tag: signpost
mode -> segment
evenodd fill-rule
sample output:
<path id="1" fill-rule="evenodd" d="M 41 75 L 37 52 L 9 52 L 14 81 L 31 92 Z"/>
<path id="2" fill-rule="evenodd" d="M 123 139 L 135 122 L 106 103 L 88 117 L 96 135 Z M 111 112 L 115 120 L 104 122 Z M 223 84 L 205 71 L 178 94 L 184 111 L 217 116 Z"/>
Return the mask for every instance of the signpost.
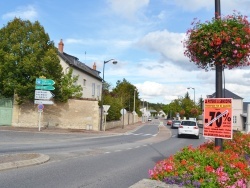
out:
<path id="1" fill-rule="evenodd" d="M 203 136 L 206 137 L 212 137 L 226 139 L 232 139 L 232 98 L 209 98 L 204 100 L 204 119 Z"/>
<path id="2" fill-rule="evenodd" d="M 46 104 L 50 105 L 55 103 L 49 99 L 54 98 L 54 94 L 49 91 L 56 89 L 55 88 L 53 85 L 55 84 L 55 82 L 54 80 L 41 78 L 36 78 L 35 95 L 35 99 L 37 99 L 33 102 L 36 104 Z"/>
<path id="3" fill-rule="evenodd" d="M 104 132 L 106 128 L 106 116 L 108 115 L 108 111 L 110 107 L 110 105 L 103 105 L 103 109 L 104 113 L 103 112 L 104 116 Z"/>
<path id="4" fill-rule="evenodd" d="M 35 98 L 34 103 L 37 104 L 38 104 L 39 120 L 38 124 L 39 128 L 39 132 L 40 131 L 40 126 L 41 128 L 40 124 L 41 114 L 42 113 L 44 108 L 44 104 L 46 104 L 51 105 L 55 103 L 49 99 L 54 98 L 54 94 L 50 92 L 50 90 L 54 90 L 56 88 L 53 85 L 56 83 L 53 80 L 49 79 L 40 78 L 36 78 L 36 80 L 35 85 L 36 83 L 35 90 Z"/>
<path id="5" fill-rule="evenodd" d="M 50 105 L 54 104 L 54 102 L 50 100 L 34 100 L 34 103 L 37 104 L 45 104 Z"/>
<path id="6" fill-rule="evenodd" d="M 35 90 L 35 99 L 42 99 L 49 100 L 54 97 L 54 94 L 49 91 L 41 90 Z"/>
<path id="7" fill-rule="evenodd" d="M 122 130 L 124 127 L 124 116 L 127 112 L 126 109 L 121 109 L 120 112 L 123 117 L 123 119 Z"/>
<path id="8" fill-rule="evenodd" d="M 36 84 L 35 89 L 42 90 L 53 90 L 56 88 L 54 86 L 48 85 L 37 85 Z"/>
<path id="9" fill-rule="evenodd" d="M 40 130 L 40 126 L 41 128 L 40 124 L 41 114 L 43 112 L 44 106 L 43 104 L 39 104 L 38 106 L 39 118 L 39 123 L 38 121 L 39 127 L 39 132 Z"/>
<path id="10" fill-rule="evenodd" d="M 37 78 L 36 79 L 36 85 L 47 85 L 51 86 L 55 84 L 54 80 L 49 79 Z"/>

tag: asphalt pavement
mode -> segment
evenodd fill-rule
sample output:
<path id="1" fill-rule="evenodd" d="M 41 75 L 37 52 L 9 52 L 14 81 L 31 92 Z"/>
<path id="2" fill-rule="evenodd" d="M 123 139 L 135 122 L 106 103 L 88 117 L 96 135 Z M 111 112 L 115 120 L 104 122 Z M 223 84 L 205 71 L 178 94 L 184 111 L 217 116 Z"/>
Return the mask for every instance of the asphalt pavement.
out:
<path id="1" fill-rule="evenodd" d="M 0 131 L 18 131 L 25 132 L 42 133 L 65 134 L 69 133 L 89 135 L 94 135 L 92 136 L 101 135 L 105 135 L 103 136 L 122 134 L 134 131 L 142 126 L 147 125 L 147 123 L 138 122 L 138 123 L 127 125 L 123 127 L 118 127 L 104 131 L 96 131 L 76 129 L 63 129 L 54 127 L 52 128 L 40 129 L 40 131 L 36 128 L 21 127 L 5 126 L 0 126 Z M 38 153 L 19 153 L 15 154 L 10 154 L 0 155 L 0 171 L 5 170 L 13 169 L 33 165 L 38 165 L 47 162 L 51 158 L 47 155 Z M 176 188 L 176 185 L 168 185 L 162 182 L 148 179 L 144 179 L 129 187 L 132 188 L 155 188 L 159 187 L 164 188 Z M 159 122 L 159 131 L 158 135 L 164 134 L 162 138 L 166 139 L 166 128 L 163 124 Z M 161 135 L 157 140 L 157 141 L 161 141 Z M 170 132 L 168 132 L 170 138 Z"/>

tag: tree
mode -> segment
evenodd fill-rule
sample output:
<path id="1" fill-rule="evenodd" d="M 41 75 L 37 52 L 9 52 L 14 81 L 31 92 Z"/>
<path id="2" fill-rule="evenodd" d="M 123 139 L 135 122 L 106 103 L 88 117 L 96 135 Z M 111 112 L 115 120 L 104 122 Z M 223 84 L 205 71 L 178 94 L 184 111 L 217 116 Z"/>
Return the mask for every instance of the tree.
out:
<path id="1" fill-rule="evenodd" d="M 73 70 L 74 69 L 70 68 L 68 73 L 64 75 L 63 75 L 61 84 L 60 89 L 61 87 L 61 94 L 60 101 L 65 102 L 70 98 L 80 98 L 82 95 L 82 89 L 81 85 L 76 85 L 76 83 L 78 79 L 79 76 L 72 76 Z"/>
<path id="2" fill-rule="evenodd" d="M 48 35 L 38 21 L 33 23 L 16 18 L 0 30 L 0 94 L 6 97 L 12 97 L 14 93 L 18 95 L 19 104 L 26 99 L 32 100 L 34 99 L 35 83 L 36 78 L 43 76 L 47 78 L 52 79 L 55 81 L 55 99 L 58 99 L 61 95 L 59 86 L 61 85 L 62 69 L 60 62 L 57 56 L 57 50 L 54 46 L 54 43 L 50 40 Z"/>
<path id="3" fill-rule="evenodd" d="M 193 101 L 190 98 L 188 93 L 188 91 L 182 99 L 182 97 L 174 100 L 169 104 L 164 106 L 163 109 L 163 110 L 167 115 L 168 113 L 168 117 L 173 118 L 171 117 L 176 117 L 176 114 L 179 113 L 182 119 L 184 117 L 188 118 L 193 117 L 197 117 L 199 113 L 200 115 L 201 113 L 201 111 L 199 107 L 195 105 Z"/>
<path id="4" fill-rule="evenodd" d="M 119 98 L 120 98 L 121 103 L 123 108 L 124 108 L 130 112 L 133 106 L 132 104 L 134 100 L 134 91 L 136 88 L 135 86 L 130 83 L 124 78 L 122 82 L 119 80 L 117 81 L 116 86 L 112 91 L 113 95 Z M 136 99 L 138 102 L 138 92 L 136 92 Z"/>
<path id="5" fill-rule="evenodd" d="M 110 84 L 105 83 L 104 88 L 104 94 L 103 98 L 104 104 L 110 105 L 110 106 L 107 117 L 107 121 L 115 120 L 119 120 L 121 116 L 120 111 L 123 107 L 124 108 L 128 111 L 132 112 L 134 103 L 134 93 L 135 95 L 135 101 L 136 99 L 135 106 L 135 110 L 138 115 L 142 114 L 141 113 L 139 109 L 140 101 L 138 92 L 135 92 L 136 87 L 130 83 L 125 79 L 123 79 L 123 81 L 118 80 L 116 84 L 116 86 L 111 92 L 110 89 Z"/>
<path id="6" fill-rule="evenodd" d="M 202 113 L 203 107 L 203 98 L 201 98 L 203 97 L 199 98 L 198 103 L 199 108 Z"/>
<path id="7" fill-rule="evenodd" d="M 110 106 L 109 111 L 108 109 L 108 114 L 106 118 L 107 118 L 106 120 L 108 121 L 119 120 L 121 116 L 120 111 L 122 108 L 122 106 L 119 99 L 117 98 L 112 97 L 111 95 L 107 95 L 106 97 L 105 95 L 105 104 L 109 104 Z"/>
<path id="8" fill-rule="evenodd" d="M 184 97 L 185 99 L 189 99 L 190 101 L 190 96 L 188 92 L 187 92 Z"/>

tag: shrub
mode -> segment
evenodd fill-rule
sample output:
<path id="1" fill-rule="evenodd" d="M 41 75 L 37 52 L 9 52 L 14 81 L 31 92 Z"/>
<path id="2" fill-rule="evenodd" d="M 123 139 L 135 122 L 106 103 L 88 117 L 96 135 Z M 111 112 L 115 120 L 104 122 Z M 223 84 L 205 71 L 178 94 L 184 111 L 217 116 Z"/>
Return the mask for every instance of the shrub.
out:
<path id="1" fill-rule="evenodd" d="M 151 179 L 158 180 L 162 181 L 168 184 L 176 184 L 181 186 L 192 187 L 204 187 L 215 188 L 219 187 L 226 188 L 243 188 L 247 186 L 247 183 L 250 179 L 250 170 L 248 166 L 250 147 L 249 140 L 250 142 L 250 135 L 248 134 L 236 133 L 233 140 L 226 140 L 223 144 L 224 151 L 220 152 L 218 147 L 214 147 L 214 143 L 205 143 L 197 148 L 193 148 L 192 146 L 185 147 L 174 155 L 164 160 L 157 163 L 154 168 L 149 170 L 149 175 Z"/>

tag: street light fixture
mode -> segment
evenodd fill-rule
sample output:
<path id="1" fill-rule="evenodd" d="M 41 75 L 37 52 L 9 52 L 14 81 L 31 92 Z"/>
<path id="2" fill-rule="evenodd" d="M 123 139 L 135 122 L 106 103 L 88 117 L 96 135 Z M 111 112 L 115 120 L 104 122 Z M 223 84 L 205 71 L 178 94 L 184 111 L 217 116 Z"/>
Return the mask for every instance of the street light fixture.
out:
<path id="1" fill-rule="evenodd" d="M 113 64 L 117 64 L 117 61 L 113 59 L 111 59 L 107 61 L 104 61 L 103 66 L 103 76 L 102 83 L 101 98 L 101 113 L 100 128 L 101 132 L 103 129 L 103 108 L 104 94 L 104 81 L 105 83 L 104 76 L 105 64 L 111 61 L 112 61 Z"/>
<path id="2" fill-rule="evenodd" d="M 195 88 L 189 87 L 186 89 L 193 89 L 194 91 L 194 105 L 195 103 Z"/>

